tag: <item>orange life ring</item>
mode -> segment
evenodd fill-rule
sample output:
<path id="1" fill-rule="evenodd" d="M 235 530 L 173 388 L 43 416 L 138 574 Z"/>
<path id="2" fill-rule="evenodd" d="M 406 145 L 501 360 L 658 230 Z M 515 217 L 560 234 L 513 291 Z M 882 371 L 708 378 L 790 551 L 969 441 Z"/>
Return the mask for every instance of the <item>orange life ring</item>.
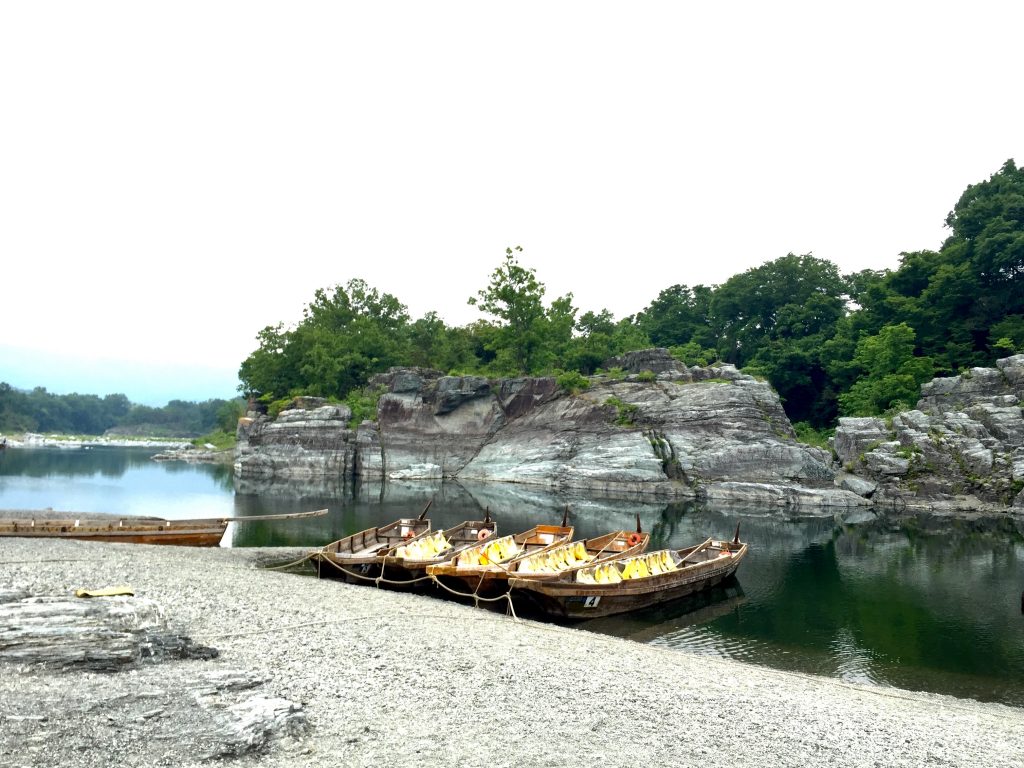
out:
<path id="1" fill-rule="evenodd" d="M 638 533 L 633 533 L 629 535 L 627 541 L 630 546 L 635 546 L 641 542 L 643 537 Z"/>
<path id="2" fill-rule="evenodd" d="M 483 541 L 488 538 L 491 534 L 491 530 L 484 528 L 478 529 L 477 537 L 478 541 Z"/>
<path id="3" fill-rule="evenodd" d="M 406 531 L 403 537 L 405 539 L 412 539 L 415 535 L 414 531 L 410 529 Z"/>

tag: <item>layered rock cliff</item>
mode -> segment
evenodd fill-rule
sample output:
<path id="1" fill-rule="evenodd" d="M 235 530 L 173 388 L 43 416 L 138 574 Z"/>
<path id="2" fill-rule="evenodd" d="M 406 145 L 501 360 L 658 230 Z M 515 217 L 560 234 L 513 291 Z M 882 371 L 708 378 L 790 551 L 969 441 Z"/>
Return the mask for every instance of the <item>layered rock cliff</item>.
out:
<path id="1" fill-rule="evenodd" d="M 347 428 L 351 413 L 347 406 L 327 404 L 319 398 L 298 398 L 274 420 L 262 414 L 241 419 L 238 426 L 238 443 L 235 462 L 235 477 L 245 490 L 259 491 L 286 484 L 310 494 L 338 495 L 342 492 L 353 473 L 356 457 L 354 433 Z"/>
<path id="2" fill-rule="evenodd" d="M 240 425 L 236 478 L 248 488 L 301 481 L 312 491 L 330 491 L 357 476 L 371 480 L 453 479 L 478 483 L 515 483 L 557 490 L 574 489 L 611 494 L 642 494 L 655 497 L 845 507 L 871 504 L 864 496 L 836 485 L 831 454 L 799 443 L 772 387 L 730 367 L 686 368 L 662 350 L 645 350 L 612 362 L 627 373 L 620 377 L 592 377 L 589 388 L 567 393 L 551 378 L 486 379 L 481 377 L 454 377 L 423 369 L 395 369 L 370 383 L 382 389 L 376 419 L 350 429 L 348 408 L 307 398 L 273 420 L 261 416 Z"/>
<path id="3" fill-rule="evenodd" d="M 850 486 L 875 502 L 897 506 L 962 509 L 1010 507 L 1024 512 L 1024 418 L 1020 404 L 1024 398 L 1024 354 L 998 360 L 995 368 L 975 368 L 956 377 L 938 378 L 923 386 L 917 409 L 898 414 L 889 422 L 880 418 L 842 418 L 836 432 L 834 449 L 844 468 L 858 476 Z"/>

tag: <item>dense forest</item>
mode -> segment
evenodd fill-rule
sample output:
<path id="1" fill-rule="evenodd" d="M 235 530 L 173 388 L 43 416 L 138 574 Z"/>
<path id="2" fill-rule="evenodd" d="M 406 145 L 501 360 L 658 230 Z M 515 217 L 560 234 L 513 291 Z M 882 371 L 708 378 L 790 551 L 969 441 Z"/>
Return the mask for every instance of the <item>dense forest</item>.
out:
<path id="1" fill-rule="evenodd" d="M 728 361 L 749 373 L 766 377 L 780 394 L 790 420 L 825 429 L 840 415 L 871 415 L 914 406 L 921 383 L 937 375 L 949 375 L 1024 350 L 1024 174 L 1011 159 L 989 179 L 968 187 L 944 220 L 951 233 L 939 250 L 902 253 L 897 269 L 840 274 L 834 263 L 809 255 L 790 254 L 729 278 L 722 285 L 673 285 L 661 291 L 642 312 L 617 320 L 606 310 L 579 312 L 571 293 L 546 302 L 544 284 L 519 259 L 523 249 L 510 247 L 485 288 L 467 300 L 482 312 L 481 320 L 463 327 L 449 327 L 433 312 L 413 321 L 401 301 L 358 280 L 317 292 L 296 327 L 268 326 L 258 334 L 258 348 L 241 365 L 239 376 L 245 393 L 270 401 L 306 394 L 347 400 L 357 412 L 371 408 L 374 394 L 365 388 L 370 376 L 394 366 L 422 366 L 457 374 L 507 375 L 562 375 L 568 381 L 596 373 L 611 356 L 651 346 L 665 347 L 688 365 Z"/>
<path id="2" fill-rule="evenodd" d="M 213 399 L 198 403 L 173 400 L 163 407 L 153 407 L 131 403 L 124 394 L 110 394 L 103 397 L 90 394 L 54 394 L 41 387 L 26 391 L 17 389 L 6 383 L 0 383 L 0 432 L 35 432 L 90 435 L 100 435 L 110 430 L 127 435 L 194 437 L 220 431 L 234 432 L 238 417 L 244 413 L 244 401 Z"/>

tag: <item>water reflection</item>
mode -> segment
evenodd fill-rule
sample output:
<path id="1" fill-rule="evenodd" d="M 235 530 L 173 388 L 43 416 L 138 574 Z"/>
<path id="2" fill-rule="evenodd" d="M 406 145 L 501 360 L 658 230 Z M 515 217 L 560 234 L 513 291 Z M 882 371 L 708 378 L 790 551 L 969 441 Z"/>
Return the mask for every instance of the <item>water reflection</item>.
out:
<path id="1" fill-rule="evenodd" d="M 0 452 L 0 509 L 51 509 L 71 512 L 158 516 L 172 518 L 219 517 L 231 515 L 232 466 L 222 465 L 194 465 L 181 462 L 156 463 L 151 460 L 155 448 L 119 448 L 102 446 L 76 449 L 10 449 Z"/>
<path id="2" fill-rule="evenodd" d="M 0 452 L 0 482 L 6 477 L 36 477 L 66 478 L 96 475 L 111 478 L 121 477 L 132 468 L 143 467 L 151 464 L 150 458 L 156 451 L 151 448 L 132 449 L 90 446 L 71 449 L 11 449 Z"/>
<path id="3" fill-rule="evenodd" d="M 1013 526 L 998 521 L 975 527 L 945 523 L 923 515 L 895 528 L 891 523 L 850 528 L 827 521 L 789 521 L 781 537 L 777 520 L 744 517 L 743 524 L 752 551 L 737 575 L 746 598 L 738 608 L 705 622 L 676 628 L 666 621 L 646 633 L 650 643 L 861 682 L 876 682 L 910 689 L 941 690 L 978 699 L 1024 705 L 1024 621 L 1019 613 L 1020 586 L 1024 585 L 1024 548 Z"/>

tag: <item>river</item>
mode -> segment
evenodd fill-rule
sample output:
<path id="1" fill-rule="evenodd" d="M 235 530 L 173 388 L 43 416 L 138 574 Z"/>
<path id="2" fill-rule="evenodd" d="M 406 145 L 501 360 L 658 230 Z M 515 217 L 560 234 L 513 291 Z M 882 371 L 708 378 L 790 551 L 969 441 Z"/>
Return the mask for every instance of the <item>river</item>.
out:
<path id="1" fill-rule="evenodd" d="M 151 462 L 152 449 L 95 448 L 86 450 L 12 449 L 0 453 L 0 509 L 44 509 L 169 517 L 242 516 L 329 508 L 329 516 L 317 519 L 231 524 L 225 546 L 318 546 L 358 530 L 419 511 L 431 501 L 429 516 L 436 528 L 479 517 L 488 508 L 505 534 L 560 519 L 566 504 L 578 536 L 585 537 L 634 526 L 636 514 L 652 537 L 651 548 L 684 546 L 710 536 L 730 538 L 737 523 L 751 549 L 734 582 L 693 599 L 623 617 L 585 622 L 578 627 L 666 647 L 854 681 L 936 692 L 1024 707 L 1024 542 L 1009 519 L 967 522 L 926 515 L 846 525 L 830 516 L 802 516 L 771 509 L 735 509 L 550 494 L 517 486 L 439 484 L 365 485 L 328 494 L 304 495 L 282 489 L 235 489 L 230 467 Z"/>

